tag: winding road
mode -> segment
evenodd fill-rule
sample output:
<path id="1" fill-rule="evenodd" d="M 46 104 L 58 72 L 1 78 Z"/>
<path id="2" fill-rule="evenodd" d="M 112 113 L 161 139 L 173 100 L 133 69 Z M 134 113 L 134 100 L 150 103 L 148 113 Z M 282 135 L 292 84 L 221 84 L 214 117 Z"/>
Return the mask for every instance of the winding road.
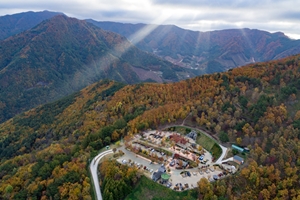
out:
<path id="1" fill-rule="evenodd" d="M 227 148 L 223 146 L 220 144 L 219 145 L 221 148 L 222 149 L 222 153 L 218 160 L 214 163 L 219 164 L 220 164 L 225 161 L 222 161 L 226 155 L 227 151 Z"/>
<path id="2" fill-rule="evenodd" d="M 102 200 L 102 197 L 99 183 L 98 176 L 97 172 L 98 168 L 99 161 L 105 156 L 114 152 L 112 150 L 108 150 L 99 154 L 91 161 L 90 165 L 90 169 L 94 185 L 95 189 L 96 195 L 97 200 Z"/>

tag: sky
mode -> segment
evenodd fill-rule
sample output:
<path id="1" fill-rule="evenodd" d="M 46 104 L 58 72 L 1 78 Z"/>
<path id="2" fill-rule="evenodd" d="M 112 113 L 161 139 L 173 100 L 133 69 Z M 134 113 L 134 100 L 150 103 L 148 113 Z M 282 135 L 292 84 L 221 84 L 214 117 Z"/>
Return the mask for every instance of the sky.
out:
<path id="1" fill-rule="evenodd" d="M 183 28 L 198 31 L 207 31 L 238 28 L 245 28 L 258 29 L 272 32 L 283 32 L 292 39 L 300 39 L 300 0 L 87 0 L 13 0 L 0 0 L 0 16 L 22 12 L 31 11 L 41 11 L 45 10 L 62 12 L 71 17 L 75 17 L 79 19 L 93 19 L 99 21 L 109 21 L 129 23 L 164 24 L 173 24 Z"/>

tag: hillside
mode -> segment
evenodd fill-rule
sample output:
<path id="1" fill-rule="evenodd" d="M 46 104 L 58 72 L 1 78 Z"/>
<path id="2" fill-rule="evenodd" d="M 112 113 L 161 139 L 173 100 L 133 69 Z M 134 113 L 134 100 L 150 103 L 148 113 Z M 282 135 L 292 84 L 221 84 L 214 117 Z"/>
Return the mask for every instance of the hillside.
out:
<path id="1" fill-rule="evenodd" d="M 150 128 L 157 129 L 169 124 L 179 124 L 188 116 L 188 124 L 205 129 L 221 140 L 235 143 L 251 148 L 246 167 L 234 176 L 212 183 L 201 182 L 199 189 L 199 198 L 212 198 L 223 197 L 227 199 L 288 199 L 299 198 L 299 151 L 300 105 L 299 100 L 300 55 L 281 60 L 255 64 L 231 70 L 225 73 L 219 73 L 202 76 L 174 83 L 165 84 L 145 83 L 134 85 L 125 85 L 111 81 L 101 81 L 91 85 L 81 91 L 52 103 L 33 109 L 14 118 L 0 125 L 0 195 L 7 198 L 22 199 L 27 197 L 46 198 L 71 198 L 75 197 L 90 198 L 91 187 L 87 169 L 88 160 L 99 152 L 101 148 L 126 136 Z M 107 184 L 107 188 L 102 188 L 113 193 L 119 189 L 114 185 Z"/>
<path id="2" fill-rule="evenodd" d="M 57 15 L 61 15 L 62 13 L 46 11 L 38 12 L 34 12 L 30 11 L 28 12 L 20 13 L 9 15 L 1 16 L 0 19 L 0 40 L 6 39 L 7 38 L 11 36 L 22 32 L 28 30 L 32 28 L 43 21 Z"/>
<path id="3" fill-rule="evenodd" d="M 294 40 L 290 39 L 281 32 L 271 33 L 264 31 L 253 29 L 235 29 L 214 31 L 202 32 L 194 31 L 183 29 L 173 25 L 158 25 L 136 24 L 128 24 L 112 22 L 99 22 L 92 20 L 86 20 L 101 28 L 115 32 L 125 36 L 138 47 L 143 50 L 154 53 L 173 63 L 182 67 L 191 68 L 196 68 L 195 74 L 202 74 L 225 71 L 229 69 L 251 63 L 273 60 L 300 53 L 300 40 Z"/>
<path id="4" fill-rule="evenodd" d="M 0 123 L 16 114 L 28 109 L 44 103 L 49 102 L 81 89 L 86 86 L 101 79 L 107 78 L 131 84 L 144 81 L 161 82 L 177 81 L 190 75 L 187 71 L 175 66 L 168 62 L 162 60 L 151 54 L 142 51 L 134 46 L 124 37 L 112 32 L 105 31 L 89 23 L 62 15 L 59 15 L 43 22 L 34 28 L 9 38 L 0 42 L 0 104 L 2 108 L 0 111 Z"/>

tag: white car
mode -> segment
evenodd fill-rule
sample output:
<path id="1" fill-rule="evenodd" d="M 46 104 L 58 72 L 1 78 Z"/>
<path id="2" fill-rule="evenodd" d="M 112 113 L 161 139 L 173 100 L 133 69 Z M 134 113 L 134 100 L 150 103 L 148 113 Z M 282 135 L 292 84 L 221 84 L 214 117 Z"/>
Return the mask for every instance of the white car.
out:
<path id="1" fill-rule="evenodd" d="M 122 163 L 125 164 L 128 162 L 124 159 L 123 161 L 122 159 Z"/>

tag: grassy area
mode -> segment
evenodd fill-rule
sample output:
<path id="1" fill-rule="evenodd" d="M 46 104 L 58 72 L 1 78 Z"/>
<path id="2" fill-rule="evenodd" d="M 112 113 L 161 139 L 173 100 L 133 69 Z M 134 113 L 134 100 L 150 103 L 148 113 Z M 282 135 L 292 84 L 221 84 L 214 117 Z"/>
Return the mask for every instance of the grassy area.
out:
<path id="1" fill-rule="evenodd" d="M 176 126 L 166 129 L 169 131 L 174 131 L 181 134 L 185 135 L 189 133 L 192 129 L 184 126 Z"/>
<path id="2" fill-rule="evenodd" d="M 212 139 L 203 133 L 199 131 L 197 132 L 200 133 L 197 138 L 197 144 L 199 144 L 205 148 L 206 150 L 210 151 L 213 147 L 216 142 Z"/>
<path id="3" fill-rule="evenodd" d="M 198 135 L 196 142 L 198 144 L 202 146 L 203 148 L 212 153 L 216 160 L 217 159 L 221 156 L 222 152 L 222 150 L 218 143 L 216 141 L 209 137 L 205 134 L 200 131 L 197 131 Z M 168 129 L 168 130 L 177 132 L 185 135 L 185 134 L 189 133 L 189 132 L 194 129 L 188 127 L 182 126 L 175 126 Z"/>
<path id="4" fill-rule="evenodd" d="M 222 150 L 220 146 L 216 143 L 215 143 L 210 151 L 211 151 L 212 155 L 217 159 L 221 156 L 222 152 Z"/>
<path id="5" fill-rule="evenodd" d="M 213 157 L 214 155 L 215 159 L 217 159 L 221 156 L 222 152 L 222 150 L 220 146 L 212 139 L 203 133 L 199 131 L 198 130 L 199 135 L 198 135 L 196 143 L 200 145 L 205 149 L 212 153 Z"/>
<path id="6" fill-rule="evenodd" d="M 197 198 L 197 191 L 195 190 L 189 190 L 181 192 L 177 192 L 172 190 L 152 181 L 144 176 L 142 176 L 139 182 L 131 194 L 127 196 L 125 200 L 177 200 L 185 200 L 183 199 L 190 200 L 196 200 Z"/>

